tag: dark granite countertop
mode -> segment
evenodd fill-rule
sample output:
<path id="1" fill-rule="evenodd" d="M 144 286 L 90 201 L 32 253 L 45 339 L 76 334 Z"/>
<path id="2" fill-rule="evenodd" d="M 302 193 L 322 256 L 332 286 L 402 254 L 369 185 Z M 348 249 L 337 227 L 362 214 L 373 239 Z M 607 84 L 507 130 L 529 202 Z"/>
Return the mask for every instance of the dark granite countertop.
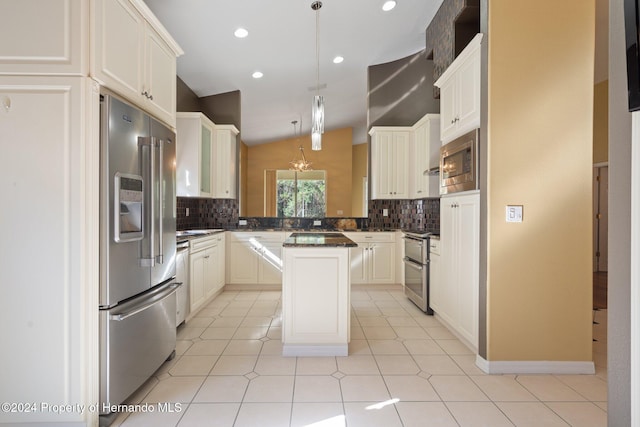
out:
<path id="1" fill-rule="evenodd" d="M 356 247 L 357 244 L 342 234 L 337 232 L 324 232 L 312 233 L 307 232 L 303 233 L 293 233 L 287 238 L 283 244 L 284 247 L 315 247 L 313 248 L 322 247 Z"/>
<path id="2" fill-rule="evenodd" d="M 256 227 L 248 228 L 239 227 L 237 228 L 230 228 L 225 231 L 240 232 L 248 232 L 271 231 L 278 231 L 306 233 L 332 233 L 355 232 L 392 232 L 399 231 L 398 229 L 384 228 L 374 228 L 352 229 L 321 228 L 254 228 Z"/>

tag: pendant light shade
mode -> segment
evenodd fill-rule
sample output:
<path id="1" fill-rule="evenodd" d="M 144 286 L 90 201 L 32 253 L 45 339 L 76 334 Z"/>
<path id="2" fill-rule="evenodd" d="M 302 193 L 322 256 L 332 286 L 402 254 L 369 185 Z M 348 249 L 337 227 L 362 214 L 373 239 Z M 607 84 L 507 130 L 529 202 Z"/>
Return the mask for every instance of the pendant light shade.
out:
<path id="1" fill-rule="evenodd" d="M 312 150 L 321 150 L 322 146 L 322 134 L 324 131 L 324 101 L 323 96 L 317 95 L 313 97 L 312 108 L 312 130 L 311 134 L 312 144 Z"/>

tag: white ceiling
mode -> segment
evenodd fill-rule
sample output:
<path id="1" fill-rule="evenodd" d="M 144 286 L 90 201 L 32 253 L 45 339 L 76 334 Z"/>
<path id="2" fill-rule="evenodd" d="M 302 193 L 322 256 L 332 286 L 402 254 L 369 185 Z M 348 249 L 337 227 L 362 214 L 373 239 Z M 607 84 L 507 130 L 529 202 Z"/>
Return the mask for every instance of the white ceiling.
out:
<path id="1" fill-rule="evenodd" d="M 302 133 L 310 133 L 311 102 L 316 84 L 316 13 L 310 8 L 312 0 L 144 0 L 186 53 L 178 59 L 178 76 L 200 97 L 240 90 L 242 111 L 241 138 L 248 146 L 293 137 L 292 120 L 302 121 Z M 320 13 L 320 85 L 327 84 L 320 92 L 325 98 L 325 130 L 354 127 L 354 143 L 366 142 L 367 86 L 367 66 L 398 60 L 425 48 L 425 29 L 444 0 L 399 0 L 396 8 L 389 12 L 382 12 L 383 0 L 324 0 Z M 248 38 L 238 39 L 232 34 L 240 26 L 250 31 Z M 336 55 L 344 56 L 344 62 L 336 65 L 331 62 Z M 251 74 L 258 70 L 265 74 L 261 79 L 253 79 Z"/>

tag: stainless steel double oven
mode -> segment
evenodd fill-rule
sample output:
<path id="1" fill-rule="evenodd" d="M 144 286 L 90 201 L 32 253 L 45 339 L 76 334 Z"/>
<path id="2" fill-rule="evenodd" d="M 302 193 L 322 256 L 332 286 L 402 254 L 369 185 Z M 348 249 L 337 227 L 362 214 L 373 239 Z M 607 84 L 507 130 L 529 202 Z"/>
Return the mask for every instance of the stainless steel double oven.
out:
<path id="1" fill-rule="evenodd" d="M 429 239 L 432 233 L 412 230 L 404 230 L 404 241 L 404 292 L 407 297 L 423 311 L 429 315 L 433 315 L 433 311 L 429 306 Z"/>

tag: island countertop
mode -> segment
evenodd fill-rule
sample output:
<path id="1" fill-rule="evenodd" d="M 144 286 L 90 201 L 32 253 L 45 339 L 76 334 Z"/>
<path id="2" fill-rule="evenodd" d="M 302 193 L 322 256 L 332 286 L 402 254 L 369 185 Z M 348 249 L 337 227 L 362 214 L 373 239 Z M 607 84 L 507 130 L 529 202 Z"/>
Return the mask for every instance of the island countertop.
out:
<path id="1" fill-rule="evenodd" d="M 316 248 L 321 247 L 356 247 L 357 243 L 348 238 L 343 233 L 329 232 L 321 232 L 319 233 L 293 233 L 284 241 L 283 246 L 286 247 L 312 247 Z"/>

